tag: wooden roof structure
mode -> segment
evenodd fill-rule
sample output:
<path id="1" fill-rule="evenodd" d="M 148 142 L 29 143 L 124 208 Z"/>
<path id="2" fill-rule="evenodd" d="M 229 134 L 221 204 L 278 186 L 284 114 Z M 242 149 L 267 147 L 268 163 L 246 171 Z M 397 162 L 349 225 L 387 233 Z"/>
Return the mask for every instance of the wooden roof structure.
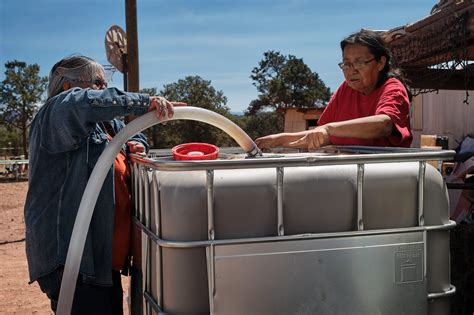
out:
<path id="1" fill-rule="evenodd" d="M 388 44 L 391 50 L 395 64 L 403 70 L 411 87 L 420 90 L 452 89 L 459 90 L 474 90 L 474 84 L 474 58 L 474 0 L 441 0 L 434 6 L 430 15 L 418 21 L 382 33 L 382 36 Z"/>

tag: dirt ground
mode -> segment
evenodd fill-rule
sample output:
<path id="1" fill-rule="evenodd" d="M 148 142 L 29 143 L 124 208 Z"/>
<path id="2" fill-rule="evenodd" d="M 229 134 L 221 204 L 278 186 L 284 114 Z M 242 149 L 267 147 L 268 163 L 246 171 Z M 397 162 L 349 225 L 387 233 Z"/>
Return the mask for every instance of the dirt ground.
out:
<path id="1" fill-rule="evenodd" d="M 27 188 L 27 181 L 21 182 L 0 182 L 0 281 L 2 284 L 0 287 L 0 313 L 5 314 L 51 314 L 49 300 L 41 291 L 37 283 L 28 285 L 28 270 L 25 252 L 25 231 L 23 215 L 23 209 Z"/>
<path id="2" fill-rule="evenodd" d="M 25 250 L 25 228 L 24 223 L 23 210 L 27 189 L 27 181 L 20 182 L 0 182 L 0 291 L 0 314 L 52 314 L 48 298 L 41 291 L 36 282 L 30 285 L 28 284 L 29 278 Z M 128 278 L 123 278 L 123 285 L 126 292 L 124 292 L 124 314 L 128 313 L 127 301 L 128 289 Z"/>

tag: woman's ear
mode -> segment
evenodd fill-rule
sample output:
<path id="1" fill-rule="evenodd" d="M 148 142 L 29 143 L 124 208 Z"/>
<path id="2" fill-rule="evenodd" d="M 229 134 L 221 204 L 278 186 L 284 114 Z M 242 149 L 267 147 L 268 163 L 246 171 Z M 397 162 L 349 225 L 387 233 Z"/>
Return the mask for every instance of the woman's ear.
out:
<path id="1" fill-rule="evenodd" d="M 384 56 L 381 56 L 380 60 L 378 64 L 378 70 L 381 71 L 383 70 L 386 64 L 387 60 L 388 59 Z"/>

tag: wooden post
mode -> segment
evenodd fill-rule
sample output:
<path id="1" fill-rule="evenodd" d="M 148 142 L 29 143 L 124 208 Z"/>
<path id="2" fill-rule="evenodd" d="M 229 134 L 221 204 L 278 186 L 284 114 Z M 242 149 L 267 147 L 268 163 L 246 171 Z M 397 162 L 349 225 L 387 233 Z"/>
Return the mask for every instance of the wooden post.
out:
<path id="1" fill-rule="evenodd" d="M 122 56 L 123 74 L 123 87 L 124 91 L 128 91 L 128 56 L 125 52 Z"/>
<path id="2" fill-rule="evenodd" d="M 136 0 L 125 0 L 126 6 L 125 10 L 126 16 L 126 24 L 127 46 L 127 76 L 128 86 L 127 90 L 131 92 L 139 92 L 139 77 L 138 46 L 137 25 Z"/>

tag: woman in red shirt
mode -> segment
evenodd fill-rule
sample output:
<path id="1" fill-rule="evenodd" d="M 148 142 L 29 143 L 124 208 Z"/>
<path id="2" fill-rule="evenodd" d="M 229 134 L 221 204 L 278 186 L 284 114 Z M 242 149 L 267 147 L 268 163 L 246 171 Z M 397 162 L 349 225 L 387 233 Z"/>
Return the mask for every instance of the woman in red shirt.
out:
<path id="1" fill-rule="evenodd" d="M 319 120 L 316 128 L 300 132 L 275 134 L 256 139 L 256 143 L 261 149 L 280 146 L 298 148 L 313 149 L 330 144 L 343 145 L 388 146 L 410 147 L 412 140 L 409 115 L 410 107 L 410 98 L 409 93 L 396 70 L 392 68 L 390 63 L 391 55 L 382 38 L 374 32 L 365 30 L 351 35 L 340 43 L 344 61 L 338 64 L 344 74 L 345 80 L 335 92 Z"/>

